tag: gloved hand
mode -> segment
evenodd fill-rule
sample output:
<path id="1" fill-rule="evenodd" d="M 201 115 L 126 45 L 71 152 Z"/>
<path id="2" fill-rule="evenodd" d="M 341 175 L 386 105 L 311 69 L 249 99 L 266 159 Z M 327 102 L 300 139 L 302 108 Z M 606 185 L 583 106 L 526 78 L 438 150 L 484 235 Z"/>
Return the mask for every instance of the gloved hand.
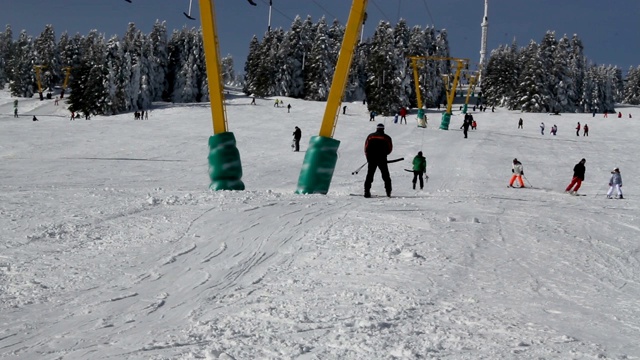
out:
<path id="1" fill-rule="evenodd" d="M 514 169 L 512 169 L 512 173 L 514 173 Z"/>
<path id="2" fill-rule="evenodd" d="M 612 186 L 612 183 L 609 183 L 609 186 Z"/>
<path id="3" fill-rule="evenodd" d="M 524 172 L 522 170 L 521 175 L 524 176 Z"/>

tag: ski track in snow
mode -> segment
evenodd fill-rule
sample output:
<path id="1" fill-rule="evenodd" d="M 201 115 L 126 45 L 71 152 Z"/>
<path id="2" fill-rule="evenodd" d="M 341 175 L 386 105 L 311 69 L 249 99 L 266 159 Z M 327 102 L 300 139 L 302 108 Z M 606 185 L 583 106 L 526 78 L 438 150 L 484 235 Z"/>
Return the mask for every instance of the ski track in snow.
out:
<path id="1" fill-rule="evenodd" d="M 193 141 L 190 132 L 170 121 L 183 109 L 168 108 L 151 113 L 171 125 L 146 130 L 176 141 L 176 146 L 163 150 L 143 141 L 138 145 L 165 159 L 181 159 L 185 162 L 133 162 L 124 159 L 147 158 L 128 149 L 117 128 L 131 123 L 109 125 L 101 121 L 77 124 L 113 140 L 108 149 L 85 155 L 84 146 L 60 137 L 59 145 L 46 145 L 45 162 L 29 155 L 28 144 L 0 149 L 0 158 L 12 161 L 3 165 L 0 201 L 3 240 L 0 244 L 0 358 L 103 359 L 485 359 L 539 358 L 552 359 L 640 358 L 640 306 L 640 259 L 638 207 L 634 201 L 603 202 L 603 192 L 584 184 L 585 197 L 570 197 L 562 192 L 569 169 L 578 158 L 564 161 L 567 149 L 594 159 L 598 151 L 573 138 L 540 138 L 532 132 L 516 140 L 508 140 L 518 134 L 486 121 L 463 142 L 454 117 L 450 132 L 439 132 L 389 126 L 397 149 L 425 142 L 430 179 L 423 191 L 413 191 L 401 165 L 393 168 L 394 190 L 392 198 L 366 199 L 347 195 L 361 192 L 363 176 L 342 175 L 361 164 L 361 141 L 345 141 L 329 195 L 293 195 L 297 170 L 289 165 L 301 158 L 288 152 L 280 158 L 279 152 L 248 145 L 263 135 L 259 129 L 238 140 L 257 154 L 246 158 L 246 181 L 255 185 L 244 192 L 207 192 L 205 161 L 193 161 L 183 148 Z M 522 160 L 528 150 L 541 155 L 525 160 L 525 170 L 540 189 L 505 189 L 512 154 L 502 155 L 506 144 Z M 299 120 L 311 128 L 324 106 L 298 101 L 293 108 L 314 113 Z M 371 130 L 362 109 L 364 124 L 348 133 L 363 137 Z M 589 177 L 610 164 L 588 164 Z M 108 158 L 114 159 L 108 174 L 98 173 Z M 372 191 L 382 195 L 382 182 L 377 174 Z M 4 139 L 22 130 L 7 124 Z M 628 168 L 624 178 L 631 183 L 638 171 Z M 84 133 L 70 136 L 78 141 L 94 141 Z M 193 106 L 194 119 L 208 111 Z M 272 124 L 278 132 L 293 126 Z M 563 162 L 562 172 L 548 165 Z M 276 172 L 287 164 L 286 177 Z M 287 151 L 288 139 L 279 144 Z M 637 187 L 628 185 L 631 197 Z"/>

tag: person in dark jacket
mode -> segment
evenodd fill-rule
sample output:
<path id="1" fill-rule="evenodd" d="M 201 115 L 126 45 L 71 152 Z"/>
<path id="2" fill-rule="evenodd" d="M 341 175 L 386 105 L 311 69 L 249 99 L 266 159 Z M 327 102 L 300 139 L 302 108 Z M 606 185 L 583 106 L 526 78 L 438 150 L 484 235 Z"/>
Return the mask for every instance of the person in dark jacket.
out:
<path id="1" fill-rule="evenodd" d="M 471 119 L 465 115 L 465 118 L 463 124 L 461 128 L 463 129 L 464 138 L 467 138 L 468 131 L 470 126 L 471 126 Z"/>
<path id="2" fill-rule="evenodd" d="M 426 159 L 423 154 L 421 150 L 414 158 L 412 163 L 413 165 L 413 178 L 412 182 L 414 191 L 416 188 L 417 179 L 419 179 L 420 187 L 421 191 L 423 189 L 424 185 L 423 175 L 426 173 L 426 168 L 427 164 Z"/>
<path id="3" fill-rule="evenodd" d="M 573 195 L 578 193 L 577 192 L 581 186 L 582 181 L 584 181 L 586 168 L 585 167 L 586 159 L 582 158 L 579 163 L 574 166 L 573 171 L 574 172 L 573 177 L 570 183 L 566 188 L 565 191 Z"/>
<path id="4" fill-rule="evenodd" d="M 295 129 L 293 133 L 294 145 L 293 143 L 294 149 L 293 151 L 298 152 L 299 150 L 299 146 L 301 138 L 301 130 L 299 127 L 295 126 Z"/>
<path id="5" fill-rule="evenodd" d="M 364 185 L 364 197 L 368 198 L 371 197 L 370 190 L 376 170 L 379 168 L 383 179 L 387 196 L 391 197 L 392 185 L 387 162 L 387 156 L 392 152 L 393 146 L 391 137 L 384 133 L 384 124 L 381 123 L 377 125 L 377 132 L 372 133 L 366 138 L 364 150 L 368 165 L 368 169 Z"/>

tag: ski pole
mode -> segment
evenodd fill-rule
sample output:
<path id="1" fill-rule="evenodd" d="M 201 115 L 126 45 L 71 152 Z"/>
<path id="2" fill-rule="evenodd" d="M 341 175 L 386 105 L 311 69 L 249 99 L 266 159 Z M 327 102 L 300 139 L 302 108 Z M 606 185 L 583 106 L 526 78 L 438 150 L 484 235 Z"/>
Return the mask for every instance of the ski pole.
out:
<path id="1" fill-rule="evenodd" d="M 529 187 L 533 187 L 527 178 L 523 175 L 522 174 L 523 177 L 529 185 Z"/>
<path id="2" fill-rule="evenodd" d="M 361 169 L 366 165 L 367 165 L 368 162 L 365 162 L 364 164 L 354 171 L 353 170 L 352 175 L 354 175 L 358 174 Z"/>

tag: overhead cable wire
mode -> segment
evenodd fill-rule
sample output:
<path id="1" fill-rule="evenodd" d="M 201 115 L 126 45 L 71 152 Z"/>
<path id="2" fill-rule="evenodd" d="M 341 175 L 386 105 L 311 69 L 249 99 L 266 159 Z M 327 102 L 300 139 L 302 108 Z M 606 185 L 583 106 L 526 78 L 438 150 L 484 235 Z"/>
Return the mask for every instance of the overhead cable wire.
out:
<path id="1" fill-rule="evenodd" d="M 274 6 L 271 5 L 271 6 L 273 10 L 281 15 L 292 22 L 296 21 L 284 13 Z M 262 3 L 268 6 L 270 6 L 269 5 L 266 0 L 261 0 Z"/>
<path id="2" fill-rule="evenodd" d="M 389 21 L 390 17 L 385 14 L 385 13 L 376 2 L 375 0 L 371 0 L 372 3 L 376 9 L 383 15 L 383 19 L 384 17 L 388 23 Z"/>
<path id="3" fill-rule="evenodd" d="M 427 4 L 427 1 L 425 0 L 423 0 L 423 2 L 430 19 L 431 19 L 432 25 L 436 26 L 435 25 L 435 22 Z"/>
<path id="4" fill-rule="evenodd" d="M 334 15 L 327 10 L 315 0 L 312 0 L 312 2 L 325 12 L 327 14 L 333 17 L 333 19 L 340 19 Z"/>

